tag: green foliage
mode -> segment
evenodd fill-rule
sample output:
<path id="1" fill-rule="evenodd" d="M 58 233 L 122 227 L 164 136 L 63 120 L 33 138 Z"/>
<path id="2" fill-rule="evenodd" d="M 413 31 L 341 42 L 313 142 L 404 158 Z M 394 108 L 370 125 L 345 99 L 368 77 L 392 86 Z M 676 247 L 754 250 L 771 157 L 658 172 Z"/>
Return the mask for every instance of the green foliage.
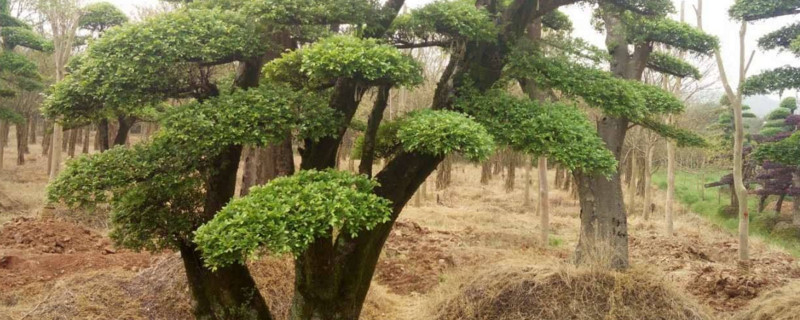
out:
<path id="1" fill-rule="evenodd" d="M 64 79 L 54 84 L 50 89 L 50 93 L 45 100 L 41 107 L 42 114 L 49 119 L 59 119 L 65 127 L 70 127 L 90 123 L 108 116 L 107 110 L 103 109 L 103 105 L 101 101 L 90 94 L 82 84 L 72 75 L 67 75 Z"/>
<path id="2" fill-rule="evenodd" d="M 412 58 L 392 46 L 380 43 L 377 39 L 363 39 L 350 36 L 333 36 L 322 40 L 305 48 L 286 53 L 282 57 L 267 64 L 264 68 L 265 76 L 270 80 L 311 87 L 323 86 L 340 77 L 349 78 L 364 83 L 374 85 L 386 84 L 393 85 L 413 85 L 422 82 L 421 66 Z"/>
<path id="3" fill-rule="evenodd" d="M 609 115 L 627 118 L 635 122 L 653 114 L 666 114 L 683 112 L 683 103 L 671 94 L 656 87 L 638 82 L 626 80 L 615 77 L 611 73 L 568 61 L 562 58 L 547 58 L 535 53 L 517 51 L 511 56 L 507 65 L 507 75 L 513 78 L 530 80 L 544 87 L 557 89 L 568 96 L 580 97 L 592 107 L 598 108 Z"/>
<path id="4" fill-rule="evenodd" d="M 767 160 L 790 166 L 800 166 L 800 132 L 795 132 L 792 136 L 777 142 L 759 145 L 754 154 L 755 158 L 762 161 Z"/>
<path id="5" fill-rule="evenodd" d="M 607 0 L 607 2 L 619 7 L 633 12 L 639 14 L 650 16 L 660 16 L 662 17 L 675 12 L 675 8 L 671 1 L 667 0 Z"/>
<path id="6" fill-rule="evenodd" d="M 781 92 L 788 90 L 796 89 L 800 88 L 800 68 L 786 66 L 767 71 L 766 71 L 758 75 L 749 77 L 745 83 L 744 88 L 745 95 L 752 95 L 767 94 L 775 92 Z"/>
<path id="7" fill-rule="evenodd" d="M 148 143 L 140 143 L 128 148 L 120 147 L 98 154 L 81 157 L 68 163 L 64 171 L 48 188 L 48 200 L 60 201 L 70 206 L 88 206 L 110 202 L 112 211 L 113 237 L 120 245 L 133 248 L 155 250 L 172 247 L 179 241 L 190 239 L 192 230 L 207 219 L 202 210 L 205 177 L 215 168 L 212 160 L 230 145 L 265 145 L 283 140 L 289 132 L 297 132 L 299 138 L 315 139 L 332 133 L 337 118 L 327 106 L 324 97 L 305 92 L 298 92 L 284 87 L 263 85 L 257 88 L 240 91 L 174 108 L 162 120 L 162 130 Z"/>
<path id="8" fill-rule="evenodd" d="M 702 137 L 693 132 L 670 125 L 665 124 L 657 120 L 650 118 L 646 118 L 637 122 L 644 127 L 649 129 L 661 136 L 674 140 L 681 147 L 707 147 L 708 145 L 707 141 Z"/>
<path id="9" fill-rule="evenodd" d="M 686 23 L 683 23 L 666 18 L 660 19 L 631 19 L 625 24 L 628 29 L 628 41 L 634 44 L 638 43 L 651 42 L 665 44 L 673 47 L 691 51 L 701 54 L 711 54 L 719 45 L 719 40 L 714 36 L 707 34 L 696 28 Z"/>
<path id="10" fill-rule="evenodd" d="M 420 8 L 412 10 L 409 14 L 398 17 L 393 23 L 390 33 L 396 34 L 399 38 L 408 41 L 414 39 L 433 40 L 438 37 L 443 36 L 449 39 L 483 41 L 495 41 L 499 31 L 492 19 L 490 13 L 485 9 L 476 7 L 474 1 L 462 0 L 437 0 Z"/>
<path id="11" fill-rule="evenodd" d="M 767 34 L 763 36 L 758 40 L 758 46 L 764 50 L 783 49 L 788 49 L 791 45 L 800 35 L 800 23 L 796 23 L 789 26 L 784 27 L 776 31 Z"/>
<path id="12" fill-rule="evenodd" d="M 3 107 L 0 107 L 0 120 L 7 121 L 16 124 L 24 123 L 25 119 L 22 115 L 15 111 L 11 109 Z"/>
<path id="13" fill-rule="evenodd" d="M 41 75 L 39 74 L 37 65 L 29 60 L 25 57 L 12 51 L 4 50 L 0 52 L 0 78 L 9 81 L 13 78 L 20 77 L 30 78 L 34 80 L 41 80 Z"/>
<path id="14" fill-rule="evenodd" d="M 256 1 L 242 1 L 241 11 L 259 22 L 279 29 L 295 26 L 347 24 L 359 26 L 375 18 L 378 13 L 378 2 L 370 0 L 260 0 Z"/>
<path id="15" fill-rule="evenodd" d="M 381 122 L 375 137 L 374 154 L 376 158 L 390 158 L 403 149 L 397 137 L 397 133 L 400 127 L 403 123 L 404 118 L 398 119 L 389 121 L 385 120 Z M 361 135 L 355 139 L 351 155 L 351 157 L 360 159 L 362 156 L 364 137 L 365 136 Z"/>
<path id="16" fill-rule="evenodd" d="M 30 29 L 30 26 L 18 19 L 14 17 L 4 13 L 0 12 L 0 27 L 21 27 Z"/>
<path id="17" fill-rule="evenodd" d="M 780 107 L 770 112 L 767 116 L 767 120 L 782 120 L 792 114 L 791 110 L 786 108 Z"/>
<path id="18" fill-rule="evenodd" d="M 276 178 L 263 187 L 254 187 L 247 196 L 232 201 L 208 223 L 197 229 L 194 240 L 203 253 L 205 263 L 213 269 L 236 263 L 242 263 L 248 258 L 254 257 L 261 248 L 274 255 L 289 253 L 299 255 L 318 238 L 330 238 L 339 233 L 355 236 L 362 230 L 372 228 L 391 219 L 391 202 L 372 193 L 378 183 L 363 176 L 341 171 L 330 170 L 322 171 L 309 170 L 299 172 L 289 177 Z"/>
<path id="19" fill-rule="evenodd" d="M 735 4 L 728 10 L 731 17 L 748 21 L 752 21 L 796 13 L 800 5 L 800 0 L 736 0 Z"/>
<path id="20" fill-rule="evenodd" d="M 243 16 L 235 12 L 216 9 L 184 9 L 151 18 L 136 24 L 128 24 L 112 29 L 89 47 L 87 55 L 73 75 L 87 93 L 110 107 L 136 106 L 161 101 L 167 97 L 193 89 L 188 82 L 190 62 L 211 65 L 257 56 L 263 53 L 268 45 L 256 31 L 252 23 Z"/>
<path id="21" fill-rule="evenodd" d="M 788 97 L 784 99 L 783 99 L 780 104 L 780 108 L 784 108 L 788 110 L 790 114 L 794 113 L 798 106 L 797 103 L 797 99 L 793 97 Z"/>
<path id="22" fill-rule="evenodd" d="M 571 32 L 573 29 L 573 25 L 569 17 L 569 16 L 558 10 L 552 10 L 542 17 L 542 22 L 543 26 L 556 31 L 564 31 Z"/>
<path id="23" fill-rule="evenodd" d="M 498 142 L 512 147 L 517 150 L 536 155 L 542 155 L 562 164 L 571 170 L 587 172 L 610 173 L 616 169 L 616 159 L 605 147 L 604 143 L 597 135 L 593 125 L 589 122 L 581 111 L 574 107 L 558 103 L 542 105 L 527 98 L 517 98 L 499 90 L 491 90 L 484 94 L 465 92 L 457 103 L 458 108 L 473 116 L 477 121 L 485 126 Z"/>
<path id="24" fill-rule="evenodd" d="M 105 2 L 96 2 L 83 7 L 79 21 L 79 28 L 97 32 L 101 32 L 113 26 L 117 26 L 127 22 L 128 18 L 124 13 L 111 3 Z"/>
<path id="25" fill-rule="evenodd" d="M 691 77 L 695 79 L 700 79 L 701 77 L 700 71 L 695 67 L 687 62 L 675 56 L 661 52 L 653 52 L 650 56 L 647 62 L 647 67 L 652 70 L 658 72 L 682 78 Z"/>
<path id="26" fill-rule="evenodd" d="M 763 129 L 759 131 L 759 134 L 765 137 L 773 137 L 778 134 L 787 131 L 784 127 L 778 127 L 772 126 L 774 127 L 767 127 L 761 128 Z"/>
<path id="27" fill-rule="evenodd" d="M 0 37 L 3 37 L 4 46 L 8 48 L 14 48 L 16 45 L 38 51 L 52 51 L 53 47 L 52 42 L 48 41 L 32 30 L 24 27 L 4 27 L 0 29 Z"/>
<path id="28" fill-rule="evenodd" d="M 399 127 L 397 133 L 398 139 L 405 151 L 438 156 L 444 156 L 456 151 L 470 160 L 477 161 L 484 160 L 493 153 L 494 142 L 492 137 L 482 125 L 461 113 L 450 111 L 425 109 L 420 111 L 415 111 L 406 116 Z"/>
<path id="29" fill-rule="evenodd" d="M 9 98 L 14 97 L 16 96 L 16 92 L 10 89 L 5 89 L 7 88 L 0 87 L 0 97 Z"/>

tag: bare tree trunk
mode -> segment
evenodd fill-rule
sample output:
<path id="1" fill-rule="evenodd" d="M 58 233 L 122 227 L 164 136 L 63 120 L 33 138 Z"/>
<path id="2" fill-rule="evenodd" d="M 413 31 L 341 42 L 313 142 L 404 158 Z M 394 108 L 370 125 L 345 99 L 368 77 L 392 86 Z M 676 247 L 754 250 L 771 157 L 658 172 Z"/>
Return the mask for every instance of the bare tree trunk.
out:
<path id="1" fill-rule="evenodd" d="M 3 168 L 4 162 L 4 150 L 7 142 L 6 141 L 3 136 L 3 134 L 8 126 L 9 126 L 8 122 L 3 120 L 0 120 L 0 170 L 4 169 Z"/>
<path id="2" fill-rule="evenodd" d="M 548 246 L 549 242 L 548 240 L 549 236 L 549 195 L 547 171 L 547 157 L 540 157 L 538 161 L 539 185 L 539 208 L 541 232 L 540 239 L 544 247 Z"/>
<path id="3" fill-rule="evenodd" d="M 492 171 L 491 165 L 491 161 L 487 160 L 481 164 L 481 178 L 480 183 L 483 185 L 488 185 L 491 179 Z"/>
<path id="4" fill-rule="evenodd" d="M 632 150 L 630 150 L 630 154 L 629 159 L 631 169 L 629 178 L 628 191 L 628 205 L 629 211 L 633 214 L 636 203 L 636 192 L 637 194 L 636 186 L 637 181 L 636 176 L 638 173 L 638 161 L 636 151 L 632 146 Z"/>
<path id="5" fill-rule="evenodd" d="M 87 126 L 83 128 L 84 137 L 83 135 L 82 148 L 82 152 L 83 154 L 87 154 L 89 153 L 89 149 L 91 132 L 91 126 Z"/>
<path id="6" fill-rule="evenodd" d="M 102 119 L 98 125 L 98 136 L 99 140 L 97 140 L 98 146 L 97 150 L 102 152 L 108 150 L 110 147 L 110 143 L 109 138 L 110 134 L 109 129 L 109 123 L 108 119 Z"/>
<path id="7" fill-rule="evenodd" d="M 240 191 L 240 196 L 244 196 L 250 193 L 249 192 L 250 188 L 256 184 L 257 174 L 257 168 L 256 163 L 259 161 L 257 147 L 252 146 L 248 146 L 244 148 L 242 158 L 244 159 L 243 168 L 242 167 L 243 172 Z"/>
<path id="8" fill-rule="evenodd" d="M 449 187 L 452 181 L 452 163 L 453 161 L 451 156 L 447 156 L 441 163 L 437 169 L 436 186 L 436 190 L 443 190 Z"/>
<path id="9" fill-rule="evenodd" d="M 667 191 L 665 207 L 665 229 L 667 236 L 671 236 L 674 234 L 673 215 L 673 206 L 675 190 L 675 147 L 673 142 L 668 140 L 667 145 L 668 162 L 667 169 Z M 672 124 L 673 120 L 668 122 Z M 649 188 L 649 185 L 644 187 Z"/>
<path id="10" fill-rule="evenodd" d="M 800 228 L 800 194 L 794 194 L 792 199 L 793 203 L 793 209 L 792 213 L 794 226 Z M 800 189 L 800 171 L 796 170 L 793 173 L 793 179 L 794 189 L 796 190 Z"/>
<path id="11" fill-rule="evenodd" d="M 523 207 L 528 208 L 531 206 L 531 192 L 530 192 L 532 181 L 531 171 L 532 169 L 532 160 L 526 157 L 525 166 L 525 177 L 524 198 Z"/>
<path id="12" fill-rule="evenodd" d="M 70 131 L 68 147 L 68 157 L 73 158 L 74 158 L 75 154 L 75 151 L 77 143 L 78 136 L 80 135 L 80 130 L 76 128 L 71 130 Z"/>
<path id="13" fill-rule="evenodd" d="M 23 122 L 16 125 L 17 155 L 17 165 L 24 165 L 25 161 L 25 148 L 27 145 L 27 135 L 26 137 L 27 129 L 27 124 Z"/>
<path id="14" fill-rule="evenodd" d="M 643 214 L 645 220 L 649 220 L 652 212 L 652 202 L 651 179 L 652 165 L 655 145 L 649 145 L 647 151 L 647 155 L 646 155 L 644 171 L 645 172 L 643 185 L 645 185 L 644 193 Z"/>
<path id="15" fill-rule="evenodd" d="M 22 147 L 24 154 L 28 154 L 30 153 L 28 143 L 29 145 L 29 138 L 30 140 L 29 134 L 30 130 L 29 130 L 31 122 L 31 116 L 27 116 L 26 118 L 26 122 L 24 123 L 24 127 L 22 128 L 23 138 L 22 143 Z"/>
<path id="16" fill-rule="evenodd" d="M 516 173 L 515 174 L 517 163 L 517 155 L 513 151 L 509 150 L 506 157 L 508 166 L 507 177 L 506 175 L 505 188 L 506 192 L 510 192 L 514 190 Z"/>
<path id="17" fill-rule="evenodd" d="M 31 117 L 30 125 L 29 130 L 29 143 L 32 144 L 36 144 L 37 142 L 37 135 L 36 130 L 37 132 L 37 127 L 38 117 L 33 116 L 35 117 Z"/>
<path id="18" fill-rule="evenodd" d="M 61 168 L 62 148 L 61 149 L 63 135 L 63 131 L 62 126 L 58 122 L 54 122 L 54 129 L 51 146 L 52 148 L 50 154 L 51 159 L 49 176 L 51 181 L 55 180 L 60 172 Z"/>

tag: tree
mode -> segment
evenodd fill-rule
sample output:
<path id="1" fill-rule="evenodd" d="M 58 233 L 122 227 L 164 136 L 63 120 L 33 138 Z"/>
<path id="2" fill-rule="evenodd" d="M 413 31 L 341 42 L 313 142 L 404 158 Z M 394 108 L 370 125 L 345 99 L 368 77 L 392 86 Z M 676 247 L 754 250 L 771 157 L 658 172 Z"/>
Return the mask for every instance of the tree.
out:
<path id="1" fill-rule="evenodd" d="M 9 11 L 9 2 L 5 0 L 0 0 L 0 121 L 6 129 L 9 123 L 15 123 L 18 129 L 27 124 L 24 117 L 11 105 L 15 102 L 13 98 L 18 96 L 23 92 L 37 92 L 43 89 L 42 77 L 38 70 L 38 66 L 24 55 L 20 53 L 18 48 L 25 48 L 38 51 L 48 51 L 52 49 L 52 44 L 34 31 L 30 25 L 12 16 Z M 3 157 L 4 141 L 0 141 L 0 169 L 3 164 Z M 21 151 L 19 155 L 22 162 L 24 162 L 24 155 Z M 28 142 L 18 143 L 22 147 Z"/>
<path id="2" fill-rule="evenodd" d="M 495 85 L 501 77 L 503 57 L 531 20 L 571 1 L 497 3 L 482 10 L 464 2 L 435 2 L 401 17 L 396 14 L 404 2 L 392 0 L 380 7 L 369 1 L 309 1 L 298 7 L 295 0 L 233 3 L 201 1 L 144 22 L 113 29 L 92 44 L 76 70 L 55 87 L 48 104 L 77 106 L 82 99 L 96 99 L 106 105 L 147 106 L 169 98 L 191 100 L 165 117 L 162 132 L 150 142 L 130 149 L 119 148 L 71 162 L 64 174 L 50 187 L 50 199 L 75 204 L 111 201 L 115 240 L 126 246 L 153 249 L 167 247 L 180 249 L 200 317 L 217 318 L 252 316 L 266 320 L 271 317 L 246 268 L 240 262 L 261 247 L 272 253 L 291 252 L 297 256 L 293 319 L 355 319 L 359 315 L 377 260 L 394 221 L 422 182 L 447 155 L 456 152 L 472 160 L 488 156 L 495 139 L 531 153 L 545 155 L 576 171 L 609 171 L 614 163 L 579 110 L 565 106 L 545 109 L 537 102 L 511 96 Z M 370 90 L 419 83 L 420 66 L 396 49 L 436 45 L 453 48 L 449 65 L 442 76 L 430 110 L 411 113 L 394 121 L 375 121 L 378 129 L 363 140 L 390 146 L 386 167 L 372 177 L 378 183 L 333 171 L 340 142 L 364 94 Z M 262 146 L 280 141 L 291 131 L 299 134 L 302 171 L 251 191 L 249 196 L 230 203 L 243 144 Z M 271 40 L 275 31 L 286 31 L 295 39 L 311 43 L 267 63 L 262 76 L 263 57 L 274 50 L 284 51 Z M 232 85 L 211 75 L 215 67 L 238 60 L 239 68 Z M 320 38 L 331 25 L 350 24 L 343 35 Z M 333 201 L 329 205 L 353 210 L 313 210 L 322 196 Z M 276 215 L 274 209 L 284 204 L 292 215 Z M 300 183 L 311 186 L 310 193 L 293 191 Z M 500 68 L 484 73 L 489 62 Z M 493 13 L 504 18 L 493 21 Z"/>
<path id="3" fill-rule="evenodd" d="M 744 33 L 748 21 L 752 21 L 800 13 L 800 3 L 792 0 L 769 1 L 749 0 L 739 0 L 728 10 L 731 16 L 742 21 L 742 42 L 744 38 Z M 781 92 L 788 89 L 794 89 L 800 87 L 798 69 L 788 66 L 765 72 L 752 77 L 739 87 L 739 96 L 753 94 L 771 92 Z M 759 39 L 759 46 L 763 49 L 785 48 L 797 54 L 797 39 L 800 34 L 800 25 L 795 24 L 780 29 Z M 744 200 L 745 194 L 737 185 L 737 191 L 742 191 L 739 195 L 740 213 L 744 210 L 743 220 L 740 224 L 740 237 L 746 237 L 741 233 L 746 232 L 746 222 L 747 214 Z M 745 79 L 747 67 L 744 62 L 744 46 L 742 43 L 741 62 L 741 79 Z M 781 146 L 791 145 L 793 139 L 787 139 L 785 143 L 778 143 L 774 150 L 781 150 Z M 741 248 L 746 242 L 740 245 L 740 258 L 747 259 L 747 252 Z M 777 161 L 775 162 L 791 165 L 791 161 Z M 773 153 L 770 157 L 762 156 L 762 158 L 777 158 Z M 736 167 L 733 173 L 736 179 L 736 171 Z"/>
<path id="4" fill-rule="evenodd" d="M 679 138 L 679 144 L 703 144 L 702 140 L 674 127 L 658 122 L 654 116 L 676 113 L 683 111 L 683 104 L 672 95 L 658 88 L 640 83 L 644 68 L 649 68 L 682 77 L 697 75 L 696 69 L 677 58 L 652 52 L 654 43 L 662 43 L 696 52 L 707 53 L 717 46 L 717 40 L 687 25 L 664 18 L 663 14 L 673 9 L 670 1 L 600 1 L 598 9 L 606 29 L 608 50 L 611 54 L 611 73 L 552 60 L 536 60 L 520 61 L 520 77 L 536 78 L 537 83 L 555 87 L 564 93 L 581 97 L 589 106 L 599 108 L 605 113 L 597 123 L 598 132 L 609 150 L 619 161 L 625 135 L 631 124 L 638 124 L 672 138 Z M 628 268 L 628 258 L 627 219 L 623 204 L 619 173 L 608 176 L 578 172 L 575 177 L 578 184 L 581 203 L 581 237 L 576 256 L 578 263 L 593 262 L 599 258 L 603 264 L 620 269 Z M 636 49 L 630 53 L 629 44 Z"/>

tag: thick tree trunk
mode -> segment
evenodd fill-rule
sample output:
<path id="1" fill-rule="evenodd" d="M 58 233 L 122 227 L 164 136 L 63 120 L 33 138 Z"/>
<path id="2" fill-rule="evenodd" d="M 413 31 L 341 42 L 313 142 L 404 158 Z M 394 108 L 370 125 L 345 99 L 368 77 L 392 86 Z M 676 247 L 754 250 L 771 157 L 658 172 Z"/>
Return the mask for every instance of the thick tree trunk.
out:
<path id="1" fill-rule="evenodd" d="M 653 159 L 655 147 L 653 144 L 652 146 L 648 146 L 647 155 L 646 155 L 644 171 L 645 172 L 643 185 L 645 185 L 644 196 L 643 211 L 644 219 L 649 220 L 652 213 L 652 192 L 651 188 L 652 168 Z"/>
<path id="2" fill-rule="evenodd" d="M 539 203 L 540 223 L 541 231 L 540 240 L 545 248 L 549 243 L 548 239 L 549 237 L 549 195 L 547 171 L 547 157 L 540 157 L 538 161 L 539 185 Z"/>
<path id="3" fill-rule="evenodd" d="M 118 116 L 118 124 L 115 137 L 113 143 L 114 146 L 126 145 L 128 138 L 129 133 L 131 128 L 136 120 L 130 117 Z"/>
<path id="4" fill-rule="evenodd" d="M 272 320 L 268 307 L 258 290 L 255 282 L 245 265 L 235 264 L 217 270 L 213 272 L 204 267 L 201 254 L 193 243 L 181 245 L 180 252 L 194 300 L 194 311 L 197 319 L 210 320 L 247 319 Z"/>
<path id="5" fill-rule="evenodd" d="M 284 141 L 267 147 L 253 148 L 245 154 L 245 161 L 244 174 L 242 180 L 242 186 L 240 192 L 241 196 L 247 195 L 252 187 L 265 184 L 276 177 L 291 175 L 294 173 L 294 160 L 292 150 L 292 140 L 290 135 Z"/>
<path id="6" fill-rule="evenodd" d="M 590 175 L 575 172 L 574 176 L 578 183 L 578 191 L 581 209 L 581 232 L 578 246 L 576 250 L 576 263 L 586 265 L 591 264 L 620 269 L 626 269 L 629 265 L 627 219 L 622 192 L 621 182 L 619 173 L 615 172 L 608 178 L 601 175 Z M 614 156 L 619 160 L 628 124 L 627 120 L 606 116 L 598 122 L 598 133 Z"/>
<path id="7" fill-rule="evenodd" d="M 102 119 L 98 125 L 99 151 L 103 152 L 110 148 L 109 133 L 109 123 L 108 119 Z"/>

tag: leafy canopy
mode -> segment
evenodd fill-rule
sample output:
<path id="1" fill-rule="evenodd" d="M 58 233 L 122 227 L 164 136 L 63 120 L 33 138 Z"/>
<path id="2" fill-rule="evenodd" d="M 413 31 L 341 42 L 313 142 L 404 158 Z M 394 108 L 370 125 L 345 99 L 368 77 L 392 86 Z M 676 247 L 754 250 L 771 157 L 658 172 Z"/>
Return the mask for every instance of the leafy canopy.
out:
<path id="1" fill-rule="evenodd" d="M 127 16 L 113 4 L 106 2 L 96 2 L 83 7 L 79 21 L 79 28 L 98 32 L 102 32 L 111 27 L 121 25 L 125 23 L 129 20 Z"/>
<path id="2" fill-rule="evenodd" d="M 277 255 L 287 253 L 298 255 L 317 239 L 331 237 L 334 231 L 356 236 L 363 228 L 368 230 L 379 224 L 390 220 L 391 214 L 390 201 L 371 193 L 378 183 L 363 176 L 341 171 L 329 170 L 322 171 L 305 170 L 288 177 L 278 178 L 261 187 L 254 187 L 247 196 L 232 201 L 226 206 L 208 223 L 197 229 L 194 240 L 203 253 L 205 263 L 213 269 L 236 263 L 242 263 L 248 258 L 254 257 L 262 247 L 269 253 Z"/>

